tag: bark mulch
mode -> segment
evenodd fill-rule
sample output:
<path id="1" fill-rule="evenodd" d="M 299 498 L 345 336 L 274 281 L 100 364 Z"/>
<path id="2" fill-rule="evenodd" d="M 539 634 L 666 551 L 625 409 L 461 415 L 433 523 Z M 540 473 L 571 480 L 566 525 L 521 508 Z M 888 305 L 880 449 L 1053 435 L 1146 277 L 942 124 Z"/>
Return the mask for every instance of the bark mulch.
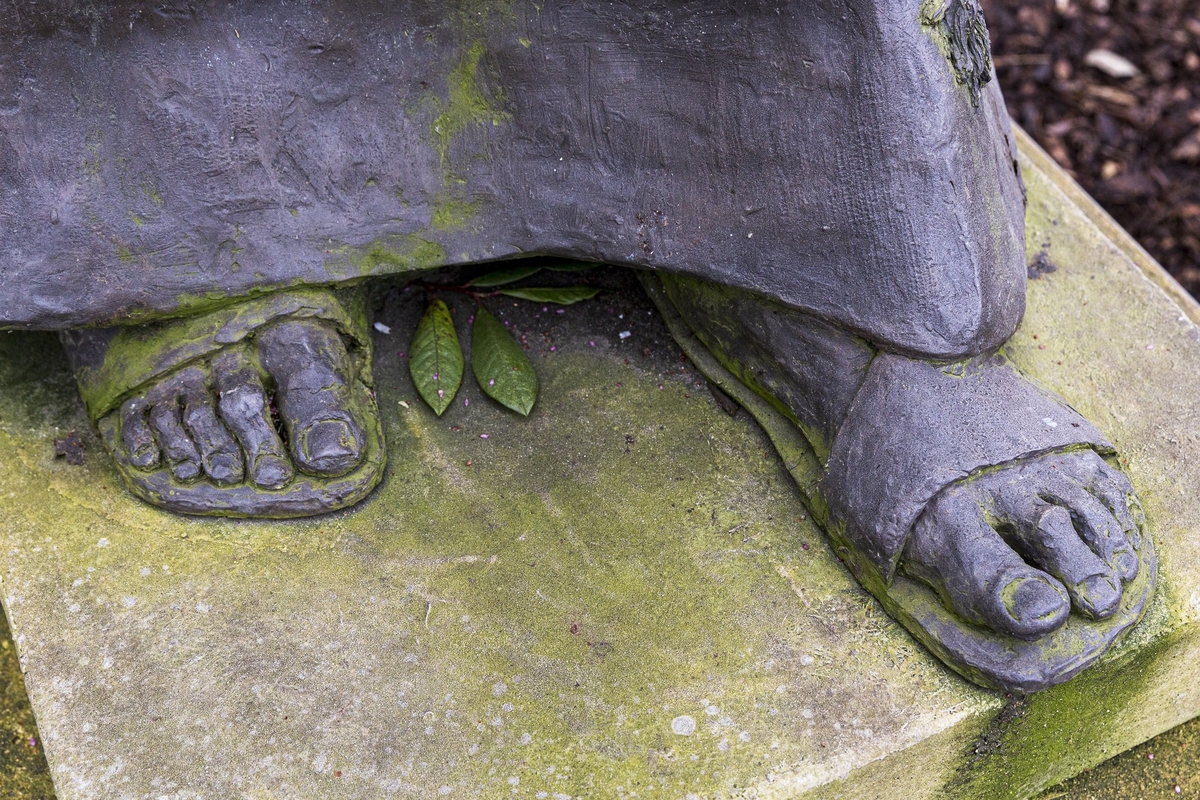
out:
<path id="1" fill-rule="evenodd" d="M 1011 117 L 1032 135 L 1090 193 L 1193 295 L 1200 297 L 1200 0 L 982 0 L 992 40 L 995 66 Z"/>

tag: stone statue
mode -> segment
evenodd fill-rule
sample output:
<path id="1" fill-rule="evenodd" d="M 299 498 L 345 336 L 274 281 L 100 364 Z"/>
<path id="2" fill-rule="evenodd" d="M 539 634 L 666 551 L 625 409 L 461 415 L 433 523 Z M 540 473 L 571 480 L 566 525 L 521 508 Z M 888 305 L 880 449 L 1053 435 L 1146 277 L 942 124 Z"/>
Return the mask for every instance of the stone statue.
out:
<path id="1" fill-rule="evenodd" d="M 729 369 L 801 431 L 822 471 L 807 493 L 813 511 L 860 582 L 949 666 L 983 685 L 1030 692 L 1075 675 L 1138 619 L 1154 584 L 1154 559 L 1137 500 L 1104 435 L 1060 400 L 1026 381 L 996 351 L 1020 323 L 1024 305 L 1023 190 L 1008 120 L 991 72 L 986 31 L 976 0 L 808 0 L 804 2 L 317 0 L 306 2 L 0 1 L 0 328 L 61 330 L 89 412 L 131 491 L 151 503 L 183 513 L 289 517 L 344 507 L 365 497 L 381 476 L 385 453 L 372 392 L 367 314 L 353 287 L 368 276 L 414 274 L 447 265 L 554 255 L 645 269 L 651 291 Z"/>

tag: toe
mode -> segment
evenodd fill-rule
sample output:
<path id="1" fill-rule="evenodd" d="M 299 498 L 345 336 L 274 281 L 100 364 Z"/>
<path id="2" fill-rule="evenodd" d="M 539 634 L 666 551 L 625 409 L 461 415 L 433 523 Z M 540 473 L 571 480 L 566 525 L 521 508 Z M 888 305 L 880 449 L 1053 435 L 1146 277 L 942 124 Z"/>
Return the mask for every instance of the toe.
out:
<path id="1" fill-rule="evenodd" d="M 1002 617 L 1016 635 L 1028 638 L 1039 636 L 1056 628 L 1064 621 L 1069 613 L 1069 598 L 1061 584 L 1044 573 L 1022 564 L 1003 573 L 995 583 L 1000 588 L 995 593 L 1003 604 Z"/>
<path id="2" fill-rule="evenodd" d="M 130 463 L 137 469 L 150 470 L 159 463 L 160 452 L 147 421 L 148 404 L 143 397 L 137 397 L 126 401 L 120 409 L 121 431 L 121 441 Z"/>
<path id="3" fill-rule="evenodd" d="M 311 474 L 326 476 L 338 476 L 350 471 L 361 461 L 364 449 L 365 435 L 353 411 L 349 356 L 339 334 L 328 325 L 312 320 L 292 320 L 275 323 L 258 335 L 259 352 L 264 366 L 274 382 L 278 406 L 289 440 L 291 453 L 299 469 Z"/>
<path id="4" fill-rule="evenodd" d="M 246 471 L 251 481 L 257 486 L 268 489 L 280 489 L 292 479 L 294 473 L 281 440 L 272 423 L 270 411 L 261 376 L 245 352 L 238 348 L 219 354 L 213 361 L 213 375 L 219 392 L 218 413 L 245 452 Z"/>
<path id="5" fill-rule="evenodd" d="M 1136 576 L 1139 566 L 1138 558 L 1127 538 L 1123 527 L 1105 505 L 1081 487 L 1067 484 L 1064 480 L 1064 485 L 1046 493 L 1046 499 L 1069 510 L 1073 522 L 1078 533 L 1094 552 L 1123 580 L 1130 580 Z"/>
<path id="6" fill-rule="evenodd" d="M 1088 451 L 1063 457 L 1061 461 L 1062 471 L 1096 496 L 1117 520 L 1130 543 L 1136 548 L 1140 546 L 1140 528 L 1142 513 L 1136 494 L 1128 478 L 1119 471 L 1111 467 L 1095 452 Z"/>
<path id="7" fill-rule="evenodd" d="M 1018 546 L 1030 561 L 1057 578 L 1064 584 L 1076 608 L 1086 616 L 1096 619 L 1109 618 L 1118 608 L 1121 597 L 1120 580 L 1114 571 L 1084 542 L 1075 528 L 1070 512 L 1062 506 L 1050 505 L 1044 507 L 1033 525 L 1024 528 L 1016 534 Z"/>
<path id="8" fill-rule="evenodd" d="M 184 424 L 197 446 L 204 471 L 217 485 L 229 485 L 240 482 L 243 477 L 244 467 L 241 449 L 217 417 L 213 401 L 213 395 L 208 386 L 205 372 L 198 368 L 189 368 L 180 374 L 179 379 L 181 384 L 184 404 L 183 417 Z"/>
<path id="9" fill-rule="evenodd" d="M 1092 490 L 1120 523 L 1129 541 L 1136 547 L 1140 547 L 1140 529 L 1145 520 L 1140 504 L 1132 486 L 1126 477 L 1106 464 L 1102 463 L 1094 478 Z"/>
<path id="10" fill-rule="evenodd" d="M 149 425 L 155 434 L 172 474 L 178 480 L 188 482 L 201 476 L 200 459 L 196 447 L 182 424 L 178 385 L 173 381 L 166 381 L 153 388 L 147 395 L 147 400 L 150 404 Z"/>
<path id="11" fill-rule="evenodd" d="M 938 591 L 946 605 L 964 617 L 1001 633 L 1024 639 L 1036 638 L 1060 627 L 1070 613 L 1070 599 L 1060 583 L 1051 576 L 1028 565 L 1000 536 L 985 519 L 979 499 L 968 489 L 950 490 L 933 500 L 918 520 L 906 547 L 902 569 L 928 583 Z"/>
<path id="12" fill-rule="evenodd" d="M 352 469 L 359 460 L 361 449 L 361 442 L 347 421 L 339 419 L 317 421 L 301 429 L 297 450 L 303 453 L 303 462 L 308 469 L 317 473 L 333 475 L 342 474 Z"/>

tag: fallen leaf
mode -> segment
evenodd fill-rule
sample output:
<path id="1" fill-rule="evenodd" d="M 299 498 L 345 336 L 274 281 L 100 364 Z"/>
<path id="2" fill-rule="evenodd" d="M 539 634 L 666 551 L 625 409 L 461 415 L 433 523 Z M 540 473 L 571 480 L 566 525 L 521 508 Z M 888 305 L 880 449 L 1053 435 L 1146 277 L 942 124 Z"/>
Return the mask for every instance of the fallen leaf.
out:
<path id="1" fill-rule="evenodd" d="M 461 384 L 464 370 L 464 359 L 453 321 L 445 303 L 436 298 L 430 305 L 419 323 L 409 349 L 410 375 L 419 394 L 439 416 L 449 407 Z"/>
<path id="2" fill-rule="evenodd" d="M 490 288 L 518 281 L 540 271 L 540 267 L 518 267 L 486 274 L 468 282 L 468 286 L 479 288 Z"/>
<path id="3" fill-rule="evenodd" d="M 599 293 L 600 289 L 593 287 L 577 286 L 569 287 L 547 288 L 523 288 L 500 290 L 500 294 L 513 297 L 539 302 L 563 305 L 570 305 L 580 301 L 590 299 Z"/>
<path id="4" fill-rule="evenodd" d="M 538 395 L 538 380 L 531 363 L 521 347 L 512 337 L 501 323 L 481 305 L 476 314 L 472 329 L 472 369 L 480 386 L 486 394 L 508 408 L 526 416 L 530 413 Z"/>

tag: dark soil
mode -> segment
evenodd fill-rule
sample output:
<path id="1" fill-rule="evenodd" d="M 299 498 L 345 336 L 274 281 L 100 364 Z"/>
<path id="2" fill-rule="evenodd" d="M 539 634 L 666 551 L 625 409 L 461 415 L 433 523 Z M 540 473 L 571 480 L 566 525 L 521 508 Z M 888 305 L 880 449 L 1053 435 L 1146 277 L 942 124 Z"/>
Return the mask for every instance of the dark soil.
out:
<path id="1" fill-rule="evenodd" d="M 996 69 L 1012 119 L 1024 128 L 1091 194 L 1194 296 L 1200 296 L 1200 0 L 982 0 L 991 34 Z M 1101 66 L 1090 66 L 1088 55 L 1104 50 L 1130 61 L 1140 74 L 1130 77 L 1113 77 Z"/>

